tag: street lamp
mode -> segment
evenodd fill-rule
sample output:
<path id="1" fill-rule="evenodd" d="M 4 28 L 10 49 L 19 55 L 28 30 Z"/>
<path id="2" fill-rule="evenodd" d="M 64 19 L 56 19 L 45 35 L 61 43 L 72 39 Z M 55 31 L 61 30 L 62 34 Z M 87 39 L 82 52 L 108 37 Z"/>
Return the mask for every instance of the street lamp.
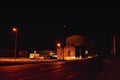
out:
<path id="1" fill-rule="evenodd" d="M 15 32 L 15 45 L 14 54 L 14 58 L 16 58 L 17 45 L 17 35 L 18 29 L 14 27 L 13 29 L 12 27 L 13 32 Z"/>
<path id="2" fill-rule="evenodd" d="M 57 53 L 58 59 L 63 59 L 64 61 L 64 54 L 63 50 L 65 50 L 61 47 L 61 43 L 57 43 Z"/>

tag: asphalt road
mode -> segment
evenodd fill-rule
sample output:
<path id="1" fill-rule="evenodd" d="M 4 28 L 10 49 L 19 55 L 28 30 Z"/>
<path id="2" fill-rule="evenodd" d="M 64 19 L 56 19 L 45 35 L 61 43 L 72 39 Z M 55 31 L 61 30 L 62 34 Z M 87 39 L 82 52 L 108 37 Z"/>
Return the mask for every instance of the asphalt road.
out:
<path id="1" fill-rule="evenodd" d="M 102 60 L 96 58 L 94 59 L 79 60 L 69 61 L 63 61 L 53 62 L 41 63 L 27 64 L 21 65 L 5 66 L 1 66 L 0 69 L 0 80 L 97 80 L 98 77 L 100 73 L 104 66 L 103 62 L 102 61 Z"/>

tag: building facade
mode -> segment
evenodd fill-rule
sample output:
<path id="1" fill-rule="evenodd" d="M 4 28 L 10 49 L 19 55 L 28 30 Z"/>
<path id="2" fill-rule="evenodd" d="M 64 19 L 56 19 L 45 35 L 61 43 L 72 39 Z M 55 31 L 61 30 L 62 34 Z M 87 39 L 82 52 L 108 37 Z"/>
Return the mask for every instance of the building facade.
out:
<path id="1" fill-rule="evenodd" d="M 93 53 L 94 49 L 93 43 L 89 40 L 83 36 L 77 35 L 73 35 L 71 36 L 66 38 L 66 43 L 64 47 L 61 47 L 61 51 L 60 49 L 56 52 L 58 52 L 58 58 L 61 59 L 68 59 L 81 58 L 82 57 L 83 58 L 87 58 L 89 54 L 90 55 Z"/>

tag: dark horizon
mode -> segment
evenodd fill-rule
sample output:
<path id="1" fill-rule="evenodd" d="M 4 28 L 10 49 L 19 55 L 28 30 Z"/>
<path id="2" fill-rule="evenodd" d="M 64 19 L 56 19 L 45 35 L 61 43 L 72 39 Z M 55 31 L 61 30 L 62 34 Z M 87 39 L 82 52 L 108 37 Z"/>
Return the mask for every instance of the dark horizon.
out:
<path id="1" fill-rule="evenodd" d="M 0 13 L 0 27 L 1 25 L 0 32 L 1 40 L 0 45 L 0 49 L 14 49 L 14 34 L 12 31 L 12 27 L 16 26 L 18 29 L 18 49 L 22 50 L 37 49 L 43 50 L 44 49 L 55 49 L 57 41 L 63 41 L 64 38 L 69 36 L 73 34 L 77 34 L 85 36 L 91 39 L 97 43 L 99 47 L 102 45 L 106 46 L 108 47 L 111 42 L 111 38 L 113 34 L 115 34 L 119 35 L 120 33 L 118 27 L 119 29 L 119 17 L 120 19 L 119 12 L 120 8 L 100 8 L 96 9 L 88 8 L 39 8 L 2 8 L 1 11 L 3 13 Z"/>

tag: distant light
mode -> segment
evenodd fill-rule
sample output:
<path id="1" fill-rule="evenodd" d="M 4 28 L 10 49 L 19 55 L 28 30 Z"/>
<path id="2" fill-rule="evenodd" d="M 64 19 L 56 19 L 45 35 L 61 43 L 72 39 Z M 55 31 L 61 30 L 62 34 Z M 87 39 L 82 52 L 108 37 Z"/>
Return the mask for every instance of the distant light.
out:
<path id="1" fill-rule="evenodd" d="M 15 28 L 11 29 L 15 32 L 17 31 L 17 28 Z"/>
<path id="2" fill-rule="evenodd" d="M 85 50 L 85 54 L 88 54 L 88 50 Z"/>
<path id="3" fill-rule="evenodd" d="M 68 26 L 64 25 L 62 26 L 65 28 Z"/>

